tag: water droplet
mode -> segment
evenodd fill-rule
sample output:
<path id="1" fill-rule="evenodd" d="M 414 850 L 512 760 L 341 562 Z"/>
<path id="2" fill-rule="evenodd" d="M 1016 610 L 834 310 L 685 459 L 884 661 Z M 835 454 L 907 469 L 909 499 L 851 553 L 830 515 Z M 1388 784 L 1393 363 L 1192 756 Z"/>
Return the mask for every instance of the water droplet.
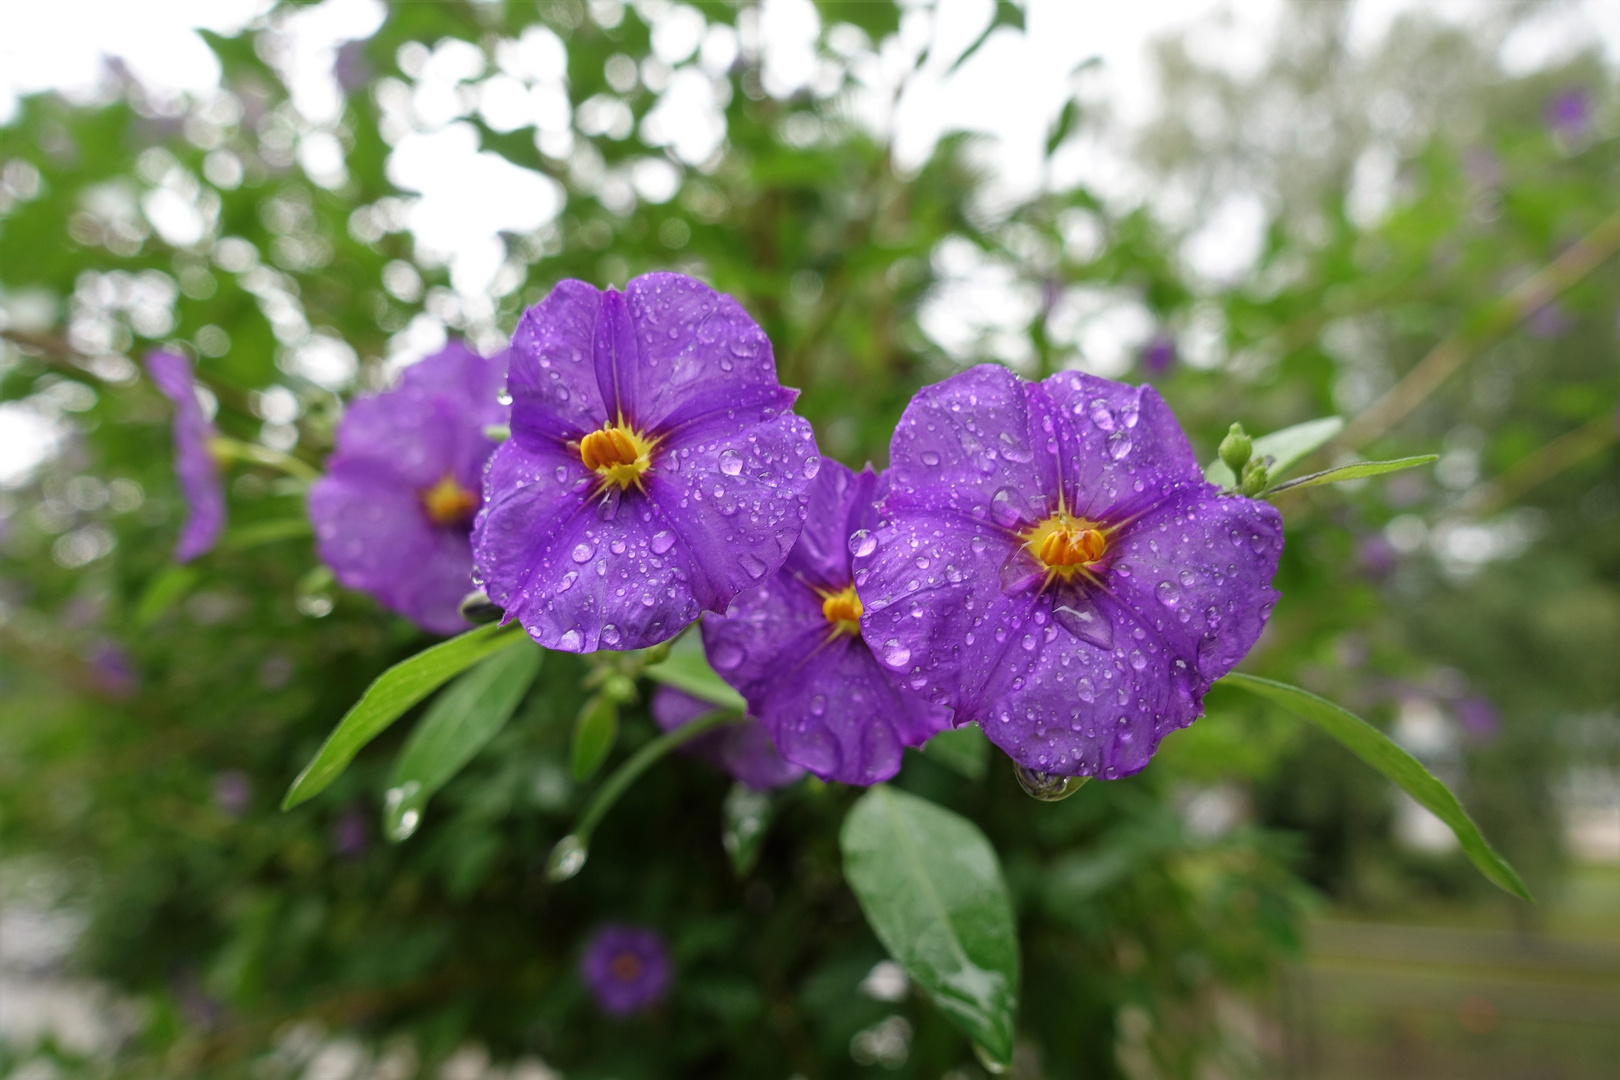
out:
<path id="1" fill-rule="evenodd" d="M 1098 648 L 1106 650 L 1113 646 L 1113 628 L 1105 614 L 1088 598 L 1082 595 L 1074 595 L 1067 598 L 1067 602 L 1053 607 L 1053 617 L 1057 623 L 1082 640 Z"/>
<path id="2" fill-rule="evenodd" d="M 1125 431 L 1117 431 L 1107 439 L 1107 446 L 1110 457 L 1116 461 L 1123 459 L 1133 448 L 1132 438 Z"/>
<path id="3" fill-rule="evenodd" d="M 826 695 L 818 694 L 812 698 L 810 705 L 811 714 L 819 717 L 825 714 L 827 703 Z"/>
<path id="4" fill-rule="evenodd" d="M 411 780 L 389 789 L 385 795 L 384 818 L 384 832 L 392 842 L 400 842 L 410 837 L 419 827 L 422 817 L 422 810 L 426 800 L 418 781 Z"/>
<path id="5" fill-rule="evenodd" d="M 852 555 L 859 557 L 864 557 L 873 553 L 877 547 L 877 540 L 871 532 L 863 529 L 852 534 L 849 540 L 849 549 Z"/>
<path id="6" fill-rule="evenodd" d="M 675 542 L 675 535 L 670 530 L 663 530 L 653 535 L 650 540 L 649 547 L 654 554 L 661 555 L 669 551 Z"/>
<path id="7" fill-rule="evenodd" d="M 590 540 L 585 540 L 576 545 L 571 552 L 571 558 L 577 563 L 583 563 L 589 560 L 594 553 L 595 549 L 594 545 Z"/>
<path id="8" fill-rule="evenodd" d="M 583 642 L 583 635 L 576 629 L 570 629 L 561 636 L 558 646 L 561 651 L 580 652 Z"/>
<path id="9" fill-rule="evenodd" d="M 719 468 L 722 473 L 731 476 L 739 475 L 743 467 L 742 456 L 736 451 L 728 448 L 719 455 Z"/>
<path id="10" fill-rule="evenodd" d="M 1070 797 L 1085 784 L 1087 778 L 1076 776 L 1062 776 L 1030 769 L 1022 765 L 1015 765 L 1015 774 L 1020 785 L 1027 794 L 1042 802 L 1056 802 Z"/>
<path id="11" fill-rule="evenodd" d="M 708 654 L 708 660 L 716 670 L 723 671 L 733 670 L 741 665 L 745 657 L 742 649 L 734 643 L 727 641 L 720 641 Z"/>
<path id="12" fill-rule="evenodd" d="M 768 569 L 767 564 L 751 552 L 745 552 L 739 559 L 739 563 L 748 574 L 756 580 L 764 576 Z"/>
<path id="13" fill-rule="evenodd" d="M 1195 574 L 1189 570 L 1182 570 L 1179 577 L 1182 586 L 1186 588 L 1192 588 L 1196 583 L 1197 579 Z"/>
<path id="14" fill-rule="evenodd" d="M 1094 425 L 1103 431 L 1110 432 L 1114 430 L 1116 425 L 1113 416 L 1108 408 L 1106 400 L 1098 397 L 1090 403 L 1088 415 Z"/>
<path id="15" fill-rule="evenodd" d="M 1156 597 L 1161 604 L 1169 608 L 1175 608 L 1180 602 L 1180 592 L 1174 584 L 1166 580 L 1158 583 L 1155 589 Z"/>
<path id="16" fill-rule="evenodd" d="M 926 465 L 932 467 L 936 467 L 940 465 L 941 461 L 941 457 L 937 452 L 930 450 L 925 450 L 920 455 L 921 461 Z"/>
<path id="17" fill-rule="evenodd" d="M 583 868 L 588 857 L 588 846 L 578 837 L 570 833 L 558 841 L 549 854 L 546 865 L 546 874 L 549 881 L 559 883 L 576 876 Z"/>
<path id="18" fill-rule="evenodd" d="M 1009 488 L 1001 488 L 994 495 L 991 502 L 991 517 L 997 524 L 1008 527 L 1018 523 L 1020 519 L 1020 513 L 1014 501 L 1015 493 Z"/>
<path id="19" fill-rule="evenodd" d="M 910 661 L 911 654 L 910 650 L 899 642 L 898 639 L 891 639 L 885 644 L 882 656 L 884 663 L 893 668 L 900 668 Z"/>
<path id="20" fill-rule="evenodd" d="M 613 624 L 604 625 L 600 633 L 600 639 L 604 645 L 611 648 L 619 644 L 622 638 L 620 630 Z"/>

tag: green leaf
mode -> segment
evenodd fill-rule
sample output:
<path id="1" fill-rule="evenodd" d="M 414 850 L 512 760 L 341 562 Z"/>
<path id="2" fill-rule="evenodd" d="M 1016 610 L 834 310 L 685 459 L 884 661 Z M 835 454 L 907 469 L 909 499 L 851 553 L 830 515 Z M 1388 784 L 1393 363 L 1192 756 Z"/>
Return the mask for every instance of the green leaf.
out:
<path id="1" fill-rule="evenodd" d="M 580 713 L 574 729 L 571 752 L 571 769 L 575 781 L 585 781 L 597 772 L 608 756 L 617 740 L 619 727 L 618 718 L 618 703 L 606 695 L 599 694 L 591 699 Z"/>
<path id="2" fill-rule="evenodd" d="M 1012 1056 L 1019 973 L 1018 941 L 1012 905 L 995 851 L 972 822 L 935 804 L 878 784 L 858 801 L 847 816 L 840 835 L 845 875 L 877 937 L 953 1022 L 995 1063 L 1007 1064 Z"/>
<path id="3" fill-rule="evenodd" d="M 1298 687 L 1234 671 L 1220 680 L 1272 701 L 1304 719 L 1310 720 L 1392 781 L 1447 824 L 1456 835 L 1465 853 L 1488 879 L 1510 893 L 1527 900 L 1533 899 L 1515 870 L 1492 848 L 1452 792 L 1407 752 L 1372 725 L 1331 702 Z"/>
<path id="4" fill-rule="evenodd" d="M 242 550 L 287 539 L 307 538 L 313 534 L 312 526 L 307 518 L 299 517 L 258 522 L 233 529 L 221 540 L 221 547 L 234 550 Z"/>
<path id="5" fill-rule="evenodd" d="M 1390 460 L 1359 462 L 1326 470 L 1272 486 L 1262 495 L 1268 495 L 1287 490 L 1310 487 L 1363 478 L 1425 465 L 1438 459 L 1439 455 L 1429 454 Z"/>
<path id="6" fill-rule="evenodd" d="M 427 800 L 455 776 L 509 720 L 538 672 L 543 652 L 538 646 L 507 648 L 489 656 L 454 681 L 433 701 L 394 762 L 385 805 L 384 835 L 400 841 L 415 832 Z"/>
<path id="7" fill-rule="evenodd" d="M 701 643 L 701 636 L 695 627 L 680 636 L 671 646 L 666 659 L 644 670 L 647 677 L 730 711 L 745 713 L 748 707 L 741 695 L 721 678 L 709 665 Z"/>
<path id="8" fill-rule="evenodd" d="M 975 54 L 996 29 L 1006 26 L 1022 31 L 1026 30 L 1025 14 L 1023 9 L 1009 0 L 997 0 L 992 20 L 982 33 L 956 58 L 946 73 L 947 77 L 953 73 Z M 919 60 L 919 66 L 926 61 Z"/>
<path id="9" fill-rule="evenodd" d="M 1271 458 L 1268 474 L 1274 479 L 1284 474 L 1288 468 L 1333 439 L 1345 427 L 1345 421 L 1338 417 L 1327 417 L 1292 426 L 1254 439 L 1252 455 L 1253 459 Z M 1237 479 L 1225 464 L 1218 458 L 1207 466 L 1204 473 L 1206 480 L 1224 488 L 1236 487 Z"/>
<path id="10" fill-rule="evenodd" d="M 360 749 L 415 704 L 456 675 L 488 655 L 524 640 L 522 628 L 515 624 L 505 627 L 491 625 L 474 629 L 425 650 L 383 672 L 342 719 L 316 755 L 294 781 L 282 803 L 284 811 L 306 801 L 328 786 L 344 769 Z"/>
<path id="11" fill-rule="evenodd" d="M 149 627 L 193 587 L 200 578 L 200 573 L 194 566 L 182 564 L 170 564 L 154 576 L 143 591 L 135 607 L 133 618 L 134 625 L 141 630 Z"/>
<path id="12" fill-rule="evenodd" d="M 977 724 L 971 723 L 963 727 L 942 731 L 931 738 L 921 748 L 922 752 L 942 765 L 973 781 L 981 781 L 987 773 L 990 745 Z"/>
<path id="13" fill-rule="evenodd" d="M 757 863 L 772 816 L 771 797 L 738 781 L 729 791 L 722 805 L 722 843 L 730 859 L 736 876 L 740 878 L 747 876 Z"/>

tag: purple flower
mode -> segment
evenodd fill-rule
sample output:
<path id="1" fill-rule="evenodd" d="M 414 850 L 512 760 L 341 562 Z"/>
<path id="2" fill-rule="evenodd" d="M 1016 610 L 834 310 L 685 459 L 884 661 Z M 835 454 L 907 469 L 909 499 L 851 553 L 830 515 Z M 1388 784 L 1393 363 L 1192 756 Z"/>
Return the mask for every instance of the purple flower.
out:
<path id="1" fill-rule="evenodd" d="M 162 393 L 173 402 L 175 409 L 173 432 L 176 474 L 189 509 L 173 557 L 177 562 L 187 562 L 211 550 L 219 538 L 225 523 L 225 496 L 219 467 L 209 449 L 210 442 L 218 437 L 217 431 L 204 414 L 193 379 L 190 361 L 180 353 L 155 350 L 146 357 L 147 370 Z"/>
<path id="2" fill-rule="evenodd" d="M 1454 714 L 1469 738 L 1479 743 L 1492 743 L 1500 735 L 1501 723 L 1499 715 L 1494 705 L 1488 698 L 1475 694 L 1461 698 L 1453 706 Z"/>
<path id="3" fill-rule="evenodd" d="M 346 810 L 333 825 L 331 832 L 331 839 L 334 851 L 339 857 L 349 861 L 356 861 L 363 857 L 369 846 L 369 833 L 366 823 L 366 816 L 357 805 Z"/>
<path id="4" fill-rule="evenodd" d="M 352 403 L 340 424 L 326 474 L 311 487 L 308 502 L 320 556 L 343 586 L 367 592 L 431 632 L 449 635 L 468 628 L 457 607 L 472 587 L 471 525 L 479 504 L 480 474 L 495 444 L 483 434 L 485 426 L 504 422 L 507 409 L 497 400 L 505 371 L 502 358 L 484 359 L 461 344 L 455 344 L 407 369 L 397 389 Z"/>
<path id="5" fill-rule="evenodd" d="M 1281 516 L 1270 505 L 1222 493 L 1204 480 L 1185 436 L 1157 392 L 1070 371 L 1030 384 L 999 367 L 985 364 L 950 378 L 914 396 L 894 433 L 883 526 L 854 540 L 856 581 L 865 609 L 861 630 L 885 665 L 930 700 L 953 707 L 957 725 L 977 720 L 989 738 L 1026 769 L 1053 775 L 1115 778 L 1141 771 L 1165 734 L 1200 716 L 1204 691 L 1252 648 L 1277 598 L 1270 585 L 1282 548 Z"/>
<path id="6" fill-rule="evenodd" d="M 1562 91 L 1547 104 L 1545 112 L 1546 123 L 1555 135 L 1570 140 L 1577 140 L 1584 136 L 1590 128 L 1591 118 L 1590 97 L 1583 87 L 1569 87 Z"/>
<path id="7" fill-rule="evenodd" d="M 1173 368 L 1177 360 L 1176 344 L 1174 338 L 1164 332 L 1153 336 L 1144 346 L 1140 355 L 1140 363 L 1143 370 L 1149 377 L 1161 377 Z"/>
<path id="8" fill-rule="evenodd" d="M 743 723 L 728 725 L 701 735 L 685 746 L 685 751 L 706 759 L 757 792 L 791 784 L 802 776 L 805 770 L 784 760 L 761 724 L 751 719 Z M 662 686 L 655 693 L 650 706 L 653 717 L 663 731 L 673 731 L 700 717 L 716 711 L 717 706 L 669 686 Z"/>
<path id="9" fill-rule="evenodd" d="M 138 688 L 140 681 L 138 672 L 128 652 L 118 643 L 109 639 L 98 642 L 90 652 L 89 661 L 92 688 L 98 693 L 109 698 L 121 700 L 132 696 Z"/>
<path id="10" fill-rule="evenodd" d="M 345 96 L 351 96 L 366 86 L 374 73 L 365 55 L 370 41 L 360 39 L 346 41 L 336 49 L 333 67 L 333 76 Z"/>
<path id="11" fill-rule="evenodd" d="M 787 411 L 798 393 L 779 386 L 767 337 L 734 300 L 680 274 L 656 273 L 634 279 L 623 293 L 565 280 L 523 317 L 512 342 L 512 438 L 497 450 L 485 475 L 485 504 L 474 529 L 473 552 L 488 596 L 547 648 L 573 652 L 647 647 L 672 637 L 705 610 L 722 611 L 737 593 L 766 579 L 782 564 L 802 528 L 806 486 L 820 464 L 809 423 Z"/>
<path id="12" fill-rule="evenodd" d="M 851 535 L 877 526 L 876 501 L 888 485 L 869 468 L 858 474 L 826 458 L 809 489 L 809 511 L 804 531 L 781 571 L 759 587 L 738 595 L 724 617 L 707 616 L 702 623 L 706 652 L 713 668 L 742 694 L 784 757 L 825 779 L 864 785 L 886 780 L 898 771 L 904 746 L 916 746 L 949 725 L 949 712 L 917 697 L 875 659 L 861 628 L 862 609 L 851 567 Z"/>
<path id="13" fill-rule="evenodd" d="M 241 770 L 232 769 L 219 772 L 214 778 L 213 793 L 216 805 L 229 818 L 239 818 L 245 813 L 251 803 L 252 787 L 249 777 Z"/>
<path id="14" fill-rule="evenodd" d="M 672 976 L 672 964 L 662 936 L 650 928 L 626 924 L 606 924 L 587 943 L 580 967 L 581 977 L 603 1011 L 614 1017 L 624 1017 L 655 1004 L 666 994 Z"/>

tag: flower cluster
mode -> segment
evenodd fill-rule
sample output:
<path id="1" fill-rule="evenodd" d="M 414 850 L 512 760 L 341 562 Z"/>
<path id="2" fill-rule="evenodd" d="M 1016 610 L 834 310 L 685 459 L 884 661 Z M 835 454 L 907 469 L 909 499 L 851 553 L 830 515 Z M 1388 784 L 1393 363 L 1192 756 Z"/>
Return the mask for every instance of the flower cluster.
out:
<path id="1" fill-rule="evenodd" d="M 353 404 L 338 431 L 337 447 L 308 501 L 321 555 L 338 578 L 440 634 L 464 627 L 457 608 L 472 583 L 544 647 L 571 652 L 642 649 L 667 641 L 700 618 L 709 665 L 745 698 L 752 721 L 704 736 L 692 748 L 757 789 L 789 783 L 806 770 L 828 780 L 870 785 L 896 774 L 903 752 L 949 727 L 975 723 L 1028 774 L 1121 778 L 1143 769 L 1164 735 L 1200 716 L 1205 691 L 1253 647 L 1278 596 L 1270 586 L 1282 550 L 1281 518 L 1271 506 L 1206 483 L 1186 437 L 1156 391 L 1068 371 L 1033 384 L 994 364 L 971 369 L 918 392 L 895 428 L 887 472 L 855 471 L 819 455 L 809 424 L 790 410 L 797 393 L 778 384 L 770 342 L 735 300 L 681 274 L 655 273 L 631 281 L 623 293 L 566 280 L 524 315 L 505 356 L 488 361 L 458 345 L 407 370 L 399 389 Z M 219 524 L 218 482 L 183 358 L 155 356 L 150 368 L 179 407 L 180 470 L 195 511 L 181 550 L 203 551 Z M 653 702 L 659 724 L 670 731 L 711 708 L 670 690 Z M 485 429 L 506 420 L 510 400 L 510 438 L 495 447 Z"/>

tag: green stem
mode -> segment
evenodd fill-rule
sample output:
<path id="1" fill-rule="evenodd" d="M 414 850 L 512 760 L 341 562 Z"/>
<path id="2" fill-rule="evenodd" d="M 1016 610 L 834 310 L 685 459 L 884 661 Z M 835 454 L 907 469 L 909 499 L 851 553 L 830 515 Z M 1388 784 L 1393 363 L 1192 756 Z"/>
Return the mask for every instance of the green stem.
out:
<path id="1" fill-rule="evenodd" d="M 745 717 L 737 714 L 717 711 L 706 714 L 656 738 L 642 747 L 618 768 L 595 792 L 586 806 L 572 835 L 583 845 L 587 845 L 594 829 L 621 796 L 640 775 L 668 753 L 714 728 L 744 721 Z"/>
<path id="2" fill-rule="evenodd" d="M 321 474 L 313 466 L 291 455 L 220 435 L 209 442 L 209 450 L 220 463 L 235 461 L 244 461 L 276 469 L 291 477 L 308 482 L 318 479 Z"/>

